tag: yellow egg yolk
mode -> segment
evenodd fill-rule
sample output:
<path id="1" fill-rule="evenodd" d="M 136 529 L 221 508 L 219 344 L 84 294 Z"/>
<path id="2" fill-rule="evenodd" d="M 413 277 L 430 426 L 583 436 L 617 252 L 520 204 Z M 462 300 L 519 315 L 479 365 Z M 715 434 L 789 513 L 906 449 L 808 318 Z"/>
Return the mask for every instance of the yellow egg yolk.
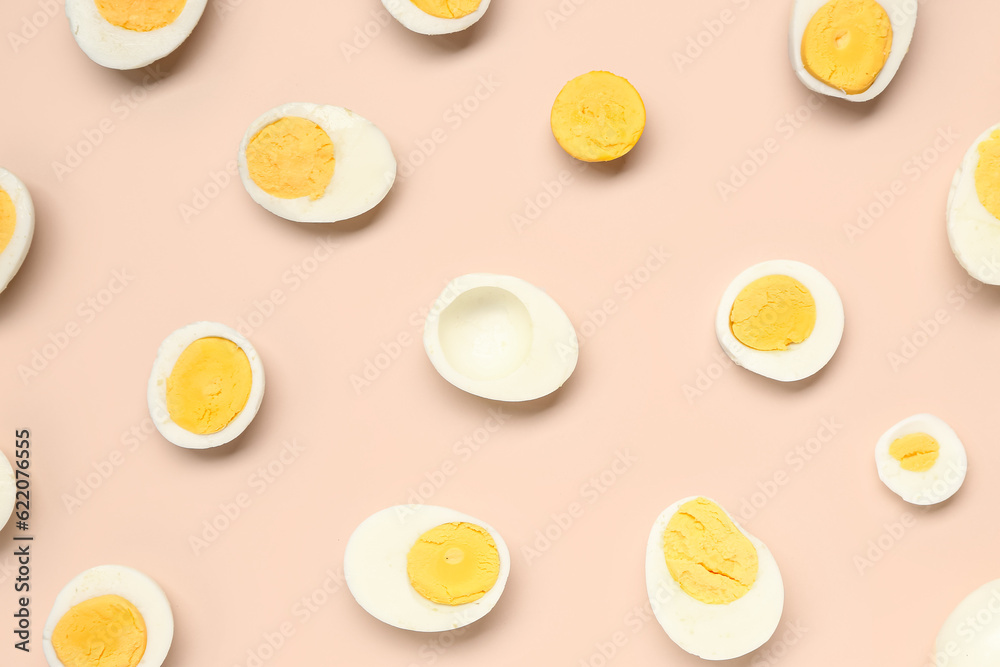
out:
<path id="1" fill-rule="evenodd" d="M 134 667 L 138 665 L 146 649 L 147 635 L 144 619 L 138 610 L 131 602 L 117 595 L 102 595 L 77 604 L 63 615 L 54 628 L 51 640 L 52 646 L 60 662 L 66 667 Z"/>
<path id="2" fill-rule="evenodd" d="M 455 19 L 464 17 L 476 11 L 479 7 L 481 0 L 411 0 L 420 10 L 434 17 L 449 19 Z"/>
<path id="3" fill-rule="evenodd" d="M 16 210 L 12 200 L 8 193 L 0 188 L 0 252 L 1 254 L 11 240 L 13 236 L 16 225 Z"/>
<path id="4" fill-rule="evenodd" d="M 1000 130 L 994 130 L 988 139 L 979 144 L 978 149 L 980 158 L 975 171 L 975 185 L 980 202 L 994 217 L 1000 219 Z"/>
<path id="5" fill-rule="evenodd" d="M 251 139 L 246 150 L 247 165 L 250 177 L 264 191 L 278 198 L 293 199 L 307 196 L 314 201 L 323 195 L 333 176 L 335 164 L 334 147 L 329 135 L 318 124 L 301 117 L 288 116 L 280 119 L 263 128 Z"/>
<path id="6" fill-rule="evenodd" d="M 918 432 L 905 435 L 893 441 L 890 446 L 889 451 L 890 455 L 899 462 L 904 471 L 923 472 L 932 468 L 938 459 L 940 446 L 938 442 L 931 436 L 925 433 Z"/>
<path id="7" fill-rule="evenodd" d="M 231 340 L 215 337 L 206 337 L 194 341 L 180 355 L 167 380 L 166 393 L 167 410 L 172 420 L 184 429 L 197 434 L 211 434 L 222 430 L 242 411 L 248 399 L 252 384 L 252 371 L 245 352 Z"/>
<path id="8" fill-rule="evenodd" d="M 606 71 L 595 71 L 580 76 L 567 83 L 559 93 L 552 107 L 550 121 L 553 134 L 562 148 L 573 157 L 588 162 L 601 162 L 619 158 L 630 151 L 642 135 L 646 119 L 645 107 L 637 91 L 626 79 Z"/>
<path id="9" fill-rule="evenodd" d="M 407 572 L 412 586 L 421 596 L 435 603 L 453 606 L 472 602 L 481 598 L 493 587 L 499 577 L 500 559 L 494 540 L 482 526 L 464 522 L 442 524 L 422 534 L 407 555 Z"/>
<path id="10" fill-rule="evenodd" d="M 881 5 L 873 0 L 831 0 L 817 11 L 806 26 L 801 43 L 801 57 L 806 70 L 815 78 L 848 94 L 858 94 L 867 90 L 875 80 L 885 64 L 891 50 L 893 33 L 889 17 Z"/>
<path id="11" fill-rule="evenodd" d="M 758 556 L 755 548 L 748 538 L 741 532 L 718 505 L 700 496 L 683 504 L 668 522 L 664 535 L 664 554 L 668 569 L 672 577 L 688 595 L 707 604 L 728 604 L 740 598 L 748 592 L 756 580 L 758 571 Z"/>
<path id="12" fill-rule="evenodd" d="M 162 28 L 174 22 L 185 8 L 186 0 L 95 0 L 96 6 L 102 17 L 110 23 L 118 27 L 137 32 L 146 32 Z"/>
<path id="13" fill-rule="evenodd" d="M 786 350 L 789 344 L 800 343 L 808 338 L 815 326 L 816 310 L 814 299 L 808 289 L 795 279 L 784 275 L 771 275 L 757 279 L 742 289 L 734 301 L 730 315 L 730 323 L 733 334 L 741 343 L 753 349 L 765 351 Z"/>

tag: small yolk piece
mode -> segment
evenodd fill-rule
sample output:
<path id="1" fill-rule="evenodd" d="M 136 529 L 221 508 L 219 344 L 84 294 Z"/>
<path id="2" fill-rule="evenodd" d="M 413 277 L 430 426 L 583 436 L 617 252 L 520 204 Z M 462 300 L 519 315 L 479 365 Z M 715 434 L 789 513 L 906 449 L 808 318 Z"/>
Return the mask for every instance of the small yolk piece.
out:
<path id="1" fill-rule="evenodd" d="M 883 7 L 873 0 L 830 0 L 815 13 L 805 28 L 801 45 L 801 57 L 806 70 L 815 78 L 848 94 L 858 94 L 868 90 L 883 68 L 891 50 L 893 33 L 889 17 Z"/>
<path id="2" fill-rule="evenodd" d="M 217 337 L 205 337 L 192 342 L 180 355 L 167 380 L 166 391 L 167 410 L 172 420 L 184 429 L 197 434 L 211 434 L 222 430 L 242 411 L 248 399 L 252 384 L 252 371 L 245 352 L 231 340 Z"/>
<path id="3" fill-rule="evenodd" d="M 905 435 L 893 441 L 890 446 L 889 451 L 890 455 L 899 462 L 904 470 L 915 472 L 924 472 L 934 467 L 939 455 L 939 443 L 931 436 L 925 433 L 919 432 Z"/>
<path id="4" fill-rule="evenodd" d="M 977 194 L 981 203 L 995 218 L 1000 219 L 1000 130 L 994 130 L 988 139 L 978 145 L 979 159 L 974 176 Z"/>
<path id="5" fill-rule="evenodd" d="M 633 148 L 642 135 L 646 120 L 645 108 L 639 93 L 626 79 L 606 71 L 593 71 L 575 78 L 566 84 L 557 96 L 551 111 L 550 121 L 553 134 L 562 148 L 573 157 L 586 162 L 605 162 L 621 157 Z"/>
<path id="6" fill-rule="evenodd" d="M 413 4 L 422 11 L 434 17 L 448 19 L 455 19 L 464 17 L 478 10 L 481 0 L 412 0 Z"/>
<path id="7" fill-rule="evenodd" d="M 753 586 L 758 574 L 758 556 L 754 545 L 735 525 L 718 505 L 703 497 L 698 497 L 683 504 L 670 519 L 664 532 L 663 550 L 668 569 L 672 577 L 688 595 L 706 604 L 728 604 L 744 596 Z"/>
<path id="8" fill-rule="evenodd" d="M 319 199 L 323 195 L 333 176 L 335 164 L 334 146 L 327 132 L 314 122 L 300 117 L 286 116 L 264 127 L 249 142 L 246 151 L 247 164 L 250 177 L 263 190 L 273 196 L 284 199 L 294 199 L 307 196 L 312 200 Z"/>
<path id="9" fill-rule="evenodd" d="M 440 525 L 422 534 L 410 550 L 407 557 L 407 572 L 412 586 L 421 596 L 435 603 L 454 606 L 472 602 L 481 598 L 493 587 L 499 576 L 500 560 L 495 542 L 487 530 L 480 526 L 466 522 L 455 522 Z"/>
<path id="10" fill-rule="evenodd" d="M 117 595 L 110 594 L 89 599 L 74 606 L 61 617 L 53 631 L 51 642 L 59 661 L 66 667 L 136 667 L 144 656 L 147 640 L 147 629 L 142 615 L 131 602 Z"/>
<path id="11" fill-rule="evenodd" d="M 8 193 L 0 188 L 0 253 L 2 253 L 12 239 L 16 225 L 16 210 L 12 200 Z"/>
<path id="12" fill-rule="evenodd" d="M 97 8 L 102 17 L 110 23 L 121 28 L 137 32 L 147 32 L 165 27 L 173 23 L 182 12 L 186 4 L 186 0 L 95 0 Z"/>
<path id="13" fill-rule="evenodd" d="M 757 279 L 742 289 L 734 301 L 730 315 L 730 325 L 734 336 L 747 347 L 763 351 L 786 350 L 789 344 L 800 343 L 807 339 L 814 329 L 816 318 L 815 302 L 809 290 L 800 282 L 789 276 L 781 275 L 771 275 Z"/>

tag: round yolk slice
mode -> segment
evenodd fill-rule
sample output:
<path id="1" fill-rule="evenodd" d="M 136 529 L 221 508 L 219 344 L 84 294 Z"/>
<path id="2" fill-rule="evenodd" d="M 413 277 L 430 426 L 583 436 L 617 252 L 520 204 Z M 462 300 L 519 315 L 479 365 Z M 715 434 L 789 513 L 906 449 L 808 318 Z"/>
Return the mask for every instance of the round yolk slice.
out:
<path id="1" fill-rule="evenodd" d="M 252 384 L 252 371 L 245 352 L 231 340 L 215 337 L 206 337 L 194 341 L 180 355 L 167 380 L 166 393 L 167 410 L 172 420 L 184 429 L 197 434 L 211 434 L 222 430 L 241 412 L 247 402 Z"/>
<path id="2" fill-rule="evenodd" d="M 102 17 L 110 23 L 121 28 L 138 32 L 146 32 L 162 28 L 174 22 L 185 8 L 186 0 L 95 0 L 97 8 Z"/>
<path id="3" fill-rule="evenodd" d="M 867 90 L 875 80 L 885 64 L 891 50 L 893 33 L 889 17 L 881 5 L 873 0 L 831 0 L 819 9 L 806 26 L 801 43 L 801 55 L 804 67 L 813 77 L 848 94 L 858 94 Z"/>
<path id="4" fill-rule="evenodd" d="M 783 275 L 773 275 L 759 278 L 743 288 L 734 301 L 730 315 L 730 323 L 733 334 L 741 343 L 753 349 L 765 351 L 785 350 L 789 344 L 800 343 L 808 338 L 815 326 L 816 310 L 814 299 L 808 289 L 801 283 L 793 278 Z"/>
<path id="5" fill-rule="evenodd" d="M 314 201 L 323 195 L 333 176 L 335 164 L 334 147 L 329 135 L 318 124 L 301 117 L 288 116 L 271 123 L 259 131 L 249 142 L 246 151 L 247 165 L 250 177 L 262 190 L 278 198 L 293 199 L 307 196 Z"/>
<path id="6" fill-rule="evenodd" d="M 940 446 L 936 439 L 926 433 L 918 432 L 905 435 L 893 441 L 890 446 L 889 451 L 890 455 L 899 462 L 904 470 L 915 472 L 924 472 L 932 468 L 938 459 Z"/>
<path id="7" fill-rule="evenodd" d="M 994 130 L 989 138 L 979 144 L 978 149 L 980 157 L 975 172 L 975 184 L 978 197 L 980 201 L 990 214 L 996 218 L 1000 219 L 1000 130 Z"/>
<path id="8" fill-rule="evenodd" d="M 407 572 L 412 586 L 421 596 L 435 603 L 453 606 L 475 601 L 484 596 L 495 584 L 499 576 L 500 560 L 495 541 L 483 527 L 465 521 L 440 525 L 422 534 L 410 550 L 407 557 Z"/>
<path id="9" fill-rule="evenodd" d="M 479 7 L 481 0 L 412 0 L 413 4 L 422 11 L 432 16 L 447 19 L 455 19 L 464 17 L 476 11 Z"/>
<path id="10" fill-rule="evenodd" d="M 557 96 L 551 111 L 550 121 L 553 134 L 562 148 L 573 157 L 588 162 L 609 161 L 623 156 L 633 148 L 643 133 L 646 117 L 644 104 L 637 91 L 626 79 L 606 71 L 595 71 L 577 77 L 566 84 Z"/>
<path id="11" fill-rule="evenodd" d="M 2 253 L 11 240 L 13 236 L 16 225 L 16 210 L 12 200 L 8 193 L 0 188 L 0 253 Z"/>
<path id="12" fill-rule="evenodd" d="M 74 606 L 61 617 L 54 629 L 51 642 L 57 657 L 65 667 L 137 667 L 146 649 L 147 637 L 146 626 L 142 615 L 132 603 L 117 595 L 104 595 L 89 599 Z"/>

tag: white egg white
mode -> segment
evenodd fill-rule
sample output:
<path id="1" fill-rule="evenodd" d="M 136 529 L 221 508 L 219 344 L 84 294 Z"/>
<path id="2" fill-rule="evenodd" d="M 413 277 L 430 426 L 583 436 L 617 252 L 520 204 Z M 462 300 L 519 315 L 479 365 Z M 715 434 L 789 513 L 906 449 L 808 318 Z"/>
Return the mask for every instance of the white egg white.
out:
<path id="1" fill-rule="evenodd" d="M 0 293 L 4 290 L 18 271 L 27 255 L 34 234 L 35 214 L 32 199 L 25 185 L 13 173 L 0 167 L 0 190 L 5 191 L 12 201 L 15 211 L 15 226 L 13 235 L 6 247 L 0 253 Z"/>
<path id="2" fill-rule="evenodd" d="M 963 599 L 948 617 L 937 635 L 934 654 L 934 665 L 952 667 L 994 667 L 1000 663 L 1000 578 L 981 586 Z"/>
<path id="3" fill-rule="evenodd" d="M 348 219 L 366 212 L 380 203 L 390 190 L 395 180 L 397 165 L 388 140 L 374 124 L 360 115 L 341 107 L 304 103 L 288 103 L 269 110 L 253 121 L 247 130 L 239 147 L 238 168 L 244 186 L 254 201 L 275 215 L 295 222 L 326 223 Z M 315 200 L 305 197 L 285 199 L 269 194 L 257 185 L 250 176 L 246 156 L 247 147 L 258 132 L 270 124 L 288 116 L 305 118 L 317 124 L 328 134 L 333 145 L 335 162 L 333 175 L 323 195 Z"/>
<path id="4" fill-rule="evenodd" d="M 203 449 L 215 447 L 228 443 L 237 437 L 249 426 L 261 404 L 265 386 L 265 377 L 262 362 L 250 341 L 233 329 L 223 324 L 212 322 L 196 322 L 174 331 L 161 343 L 149 380 L 147 390 L 147 401 L 153 423 L 165 439 L 178 446 L 190 449 Z M 227 426 L 217 432 L 209 434 L 197 434 L 183 428 L 172 420 L 167 409 L 166 396 L 167 381 L 179 357 L 192 342 L 205 337 L 218 337 L 230 340 L 240 347 L 246 355 L 250 365 L 252 376 L 251 390 L 244 408 Z"/>
<path id="5" fill-rule="evenodd" d="M 16 485 L 15 474 L 10 462 L 4 454 L 0 451 L 0 530 L 4 527 L 12 515 L 15 503 L 16 489 Z"/>
<path id="6" fill-rule="evenodd" d="M 382 0 L 382 3 L 392 16 L 405 27 L 414 32 L 426 35 L 439 35 L 453 33 L 467 29 L 480 20 L 490 5 L 490 0 L 483 0 L 475 11 L 461 18 L 442 18 L 431 15 L 418 8 L 411 0 Z"/>
<path id="7" fill-rule="evenodd" d="M 737 276 L 725 290 L 717 310 L 716 333 L 720 344 L 730 358 L 738 365 L 766 377 L 781 381 L 797 381 L 813 375 L 825 366 L 834 355 L 842 338 L 844 327 L 844 313 L 842 301 L 835 287 L 825 276 L 812 267 L 803 263 L 789 260 L 771 260 L 750 267 Z M 811 335 L 800 343 L 790 345 L 784 350 L 757 350 L 746 346 L 737 339 L 731 329 L 730 316 L 734 302 L 742 289 L 752 282 L 770 275 L 786 275 L 802 283 L 812 295 L 816 306 L 816 322 Z"/>
<path id="8" fill-rule="evenodd" d="M 174 622 L 169 602 L 161 587 L 148 576 L 132 568 L 116 565 L 103 565 L 86 570 L 68 583 L 56 597 L 44 627 L 42 638 L 42 648 L 49 667 L 64 667 L 63 663 L 59 660 L 52 645 L 52 636 L 57 623 L 72 607 L 89 599 L 105 595 L 117 595 L 127 600 L 137 608 L 143 618 L 147 633 L 147 643 L 145 651 L 137 667 L 160 667 L 166 658 L 173 638 Z"/>
<path id="9" fill-rule="evenodd" d="M 358 526 L 348 541 L 344 559 L 344 576 L 349 589 L 359 605 L 378 620 L 401 629 L 422 632 L 437 632 L 456 629 L 477 621 L 494 608 L 504 589 L 510 572 L 510 553 L 499 532 L 481 520 L 447 508 L 427 505 L 400 505 L 381 510 L 368 518 Z M 468 522 L 484 528 L 495 542 L 500 561 L 499 575 L 495 584 L 484 596 L 473 602 L 454 606 L 435 603 L 421 596 L 410 583 L 407 573 L 407 555 L 420 536 L 434 527 L 451 522 Z"/>
<path id="10" fill-rule="evenodd" d="M 672 577 L 667 566 L 664 551 L 664 534 L 668 523 L 681 506 L 696 497 L 688 497 L 673 503 L 658 516 L 650 532 L 646 552 L 646 579 L 647 591 L 655 617 L 671 639 L 686 652 L 708 660 L 726 660 L 742 656 L 760 647 L 771 638 L 780 621 L 784 600 L 783 582 L 777 563 L 765 544 L 741 527 L 726 513 L 740 531 L 756 549 L 758 558 L 758 575 L 747 594 L 728 604 L 720 605 L 704 603 L 688 595 Z"/>
<path id="11" fill-rule="evenodd" d="M 94 0 L 65 0 L 65 9 L 74 38 L 86 55 L 98 64 L 111 69 L 128 70 L 144 67 L 170 54 L 186 40 L 199 21 L 207 4 L 207 0 L 187 0 L 179 16 L 170 24 L 161 28 L 145 32 L 134 31 L 117 26 L 107 21 L 100 13 Z"/>
<path id="12" fill-rule="evenodd" d="M 929 414 L 917 414 L 900 421 L 885 432 L 875 444 L 875 461 L 879 477 L 887 487 L 907 502 L 918 505 L 929 505 L 941 502 L 951 497 L 963 484 L 968 468 L 966 451 L 956 432 L 940 418 Z M 938 459 L 929 470 L 921 472 L 909 471 L 902 468 L 900 462 L 890 455 L 890 446 L 896 439 L 912 433 L 927 433 L 939 443 Z"/>
<path id="13" fill-rule="evenodd" d="M 870 87 L 861 93 L 848 94 L 817 79 L 804 68 L 801 52 L 801 46 L 804 33 L 809 22 L 815 14 L 829 0 L 795 0 L 789 35 L 789 46 L 791 62 L 796 75 L 807 88 L 818 93 L 855 102 L 864 102 L 872 99 L 884 91 L 896 74 L 911 43 L 916 23 L 918 1 L 914 0 L 877 0 L 888 15 L 893 32 L 892 42 L 889 55 L 882 69 Z"/>
<path id="14" fill-rule="evenodd" d="M 966 153 L 952 180 L 947 206 L 947 228 L 950 245 L 957 259 L 973 278 L 989 285 L 1000 285 L 1000 221 L 983 206 L 976 189 L 975 174 L 980 158 L 978 148 L 995 130 L 1000 129 L 1000 123 L 989 128 L 976 139 Z"/>
<path id="15" fill-rule="evenodd" d="M 563 385 L 576 368 L 579 354 L 578 340 L 572 323 L 556 302 L 541 289 L 519 278 L 492 274 L 466 274 L 451 281 L 436 300 L 425 321 L 424 344 L 427 355 L 438 373 L 453 385 L 469 393 L 489 399 L 512 402 L 532 400 L 550 394 Z"/>

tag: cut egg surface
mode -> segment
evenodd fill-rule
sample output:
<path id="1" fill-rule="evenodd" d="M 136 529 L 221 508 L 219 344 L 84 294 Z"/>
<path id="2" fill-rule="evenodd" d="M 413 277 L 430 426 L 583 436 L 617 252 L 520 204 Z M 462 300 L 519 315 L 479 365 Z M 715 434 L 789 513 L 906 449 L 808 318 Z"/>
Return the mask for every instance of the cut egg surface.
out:
<path id="1" fill-rule="evenodd" d="M 836 289 L 828 279 L 810 265 L 788 260 L 772 260 L 752 266 L 734 279 L 724 292 L 717 311 L 716 324 L 717 338 L 729 357 L 738 365 L 766 377 L 781 381 L 797 381 L 815 374 L 829 362 L 838 348 L 844 330 L 844 314 L 842 302 Z"/>
<path id="2" fill-rule="evenodd" d="M 972 277 L 984 283 L 994 285 L 1000 284 L 1000 123 L 989 128 L 975 140 L 965 155 L 953 178 L 947 205 L 947 228 L 950 245 L 958 261 Z"/>
<path id="3" fill-rule="evenodd" d="M 963 444 L 956 433 L 946 422 L 931 414 L 917 414 L 900 421 L 885 432 L 875 444 L 875 461 L 879 477 L 887 487 L 907 502 L 918 505 L 932 505 L 946 500 L 956 493 L 965 480 L 968 467 L 967 455 Z"/>
<path id="4" fill-rule="evenodd" d="M 961 601 L 945 621 L 936 638 L 934 654 L 935 664 L 950 667 L 994 667 L 1000 663 L 1000 578 L 981 586 Z"/>
<path id="5" fill-rule="evenodd" d="M 868 101 L 884 91 L 897 72 L 909 48 L 916 22 L 917 2 L 912 0 L 795 0 L 789 38 L 790 56 L 795 73 L 806 87 L 815 92 L 856 102 Z"/>
<path id="6" fill-rule="evenodd" d="M 84 53 L 96 63 L 111 69 L 128 70 L 144 67 L 170 54 L 184 42 L 198 23 L 207 4 L 207 0 L 66 0 L 65 8 L 73 36 Z"/>
<path id="7" fill-rule="evenodd" d="M 553 134 L 559 144 L 569 155 L 586 162 L 604 162 L 623 157 L 637 144 L 644 130 L 646 119 L 645 107 L 639 93 L 625 78 L 606 71 L 593 71 L 577 77 L 565 84 L 557 96 L 550 113 L 550 123 Z"/>
<path id="8" fill-rule="evenodd" d="M 228 326 L 212 322 L 197 322 L 179 329 L 168 336 L 160 346 L 149 381 L 147 395 L 150 414 L 159 432 L 172 444 L 191 449 L 204 449 L 226 444 L 241 434 L 254 418 L 262 401 L 265 383 L 263 366 L 255 349 L 247 339 Z"/>
<path id="9" fill-rule="evenodd" d="M 397 164 L 387 139 L 375 125 L 358 114 L 340 107 L 305 103 L 288 103 L 269 110 L 252 122 L 241 143 L 237 160 L 240 176 L 245 188 L 255 202 L 277 216 L 297 222 L 326 223 L 352 218 L 373 209 L 386 196 L 395 181 Z"/>
<path id="10" fill-rule="evenodd" d="M 360 524 L 349 539 L 345 552 L 344 571 L 347 585 L 359 605 L 380 621 L 402 629 L 423 632 L 438 632 L 462 627 L 482 618 L 494 607 L 503 592 L 510 570 L 509 550 L 497 531 L 480 520 L 447 508 L 427 505 L 402 505 L 385 509 L 371 516 Z"/>
<path id="11" fill-rule="evenodd" d="M 15 474 L 10 462 L 4 454 L 0 451 L 0 530 L 4 527 L 12 515 L 15 503 L 16 491 L 16 483 Z"/>
<path id="12" fill-rule="evenodd" d="M 19 270 L 27 254 L 33 237 L 35 220 L 33 201 L 25 185 L 10 171 L 0 168 L 0 293 L 4 290 Z"/>
<path id="13" fill-rule="evenodd" d="M 132 568 L 115 565 L 103 565 L 85 571 L 68 583 L 57 596 L 44 627 L 42 639 L 43 651 L 49 667 L 159 667 L 165 660 L 173 638 L 174 622 L 170 605 L 162 589 L 148 576 Z"/>
<path id="14" fill-rule="evenodd" d="M 445 288 L 433 305 L 425 321 L 424 346 L 429 359 L 440 375 L 453 385 L 472 394 L 490 399 L 511 402 L 532 400 L 550 394 L 562 386 L 572 374 L 578 361 L 579 349 L 576 333 L 571 322 L 559 305 L 541 289 L 517 277 L 491 274 L 467 274 L 454 279 Z"/>
<path id="15" fill-rule="evenodd" d="M 777 562 L 761 541 L 738 526 L 724 509 L 712 500 L 704 497 L 689 497 L 674 503 L 664 510 L 653 524 L 646 549 L 646 577 L 647 591 L 655 617 L 671 639 L 686 652 L 710 660 L 725 660 L 740 657 L 760 647 L 772 636 L 781 618 L 784 599 L 783 585 Z"/>
<path id="16" fill-rule="evenodd" d="M 491 0 L 382 0 L 383 5 L 396 20 L 411 31 L 426 35 L 438 35 L 454 33 L 467 29 L 480 20 L 488 9 Z"/>

